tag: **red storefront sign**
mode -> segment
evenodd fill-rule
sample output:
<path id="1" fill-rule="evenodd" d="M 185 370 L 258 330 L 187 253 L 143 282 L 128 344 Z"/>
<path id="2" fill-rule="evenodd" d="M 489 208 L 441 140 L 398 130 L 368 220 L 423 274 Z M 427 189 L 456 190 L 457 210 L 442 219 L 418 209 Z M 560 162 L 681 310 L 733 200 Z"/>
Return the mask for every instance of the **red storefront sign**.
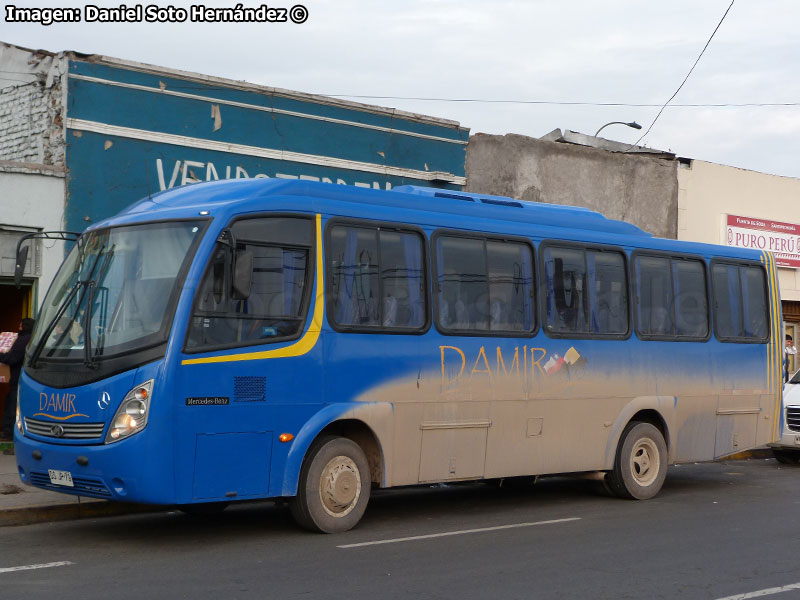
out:
<path id="1" fill-rule="evenodd" d="M 796 224 L 732 215 L 727 216 L 726 245 L 768 251 L 774 254 L 777 266 L 783 267 L 800 268 L 800 224 Z"/>

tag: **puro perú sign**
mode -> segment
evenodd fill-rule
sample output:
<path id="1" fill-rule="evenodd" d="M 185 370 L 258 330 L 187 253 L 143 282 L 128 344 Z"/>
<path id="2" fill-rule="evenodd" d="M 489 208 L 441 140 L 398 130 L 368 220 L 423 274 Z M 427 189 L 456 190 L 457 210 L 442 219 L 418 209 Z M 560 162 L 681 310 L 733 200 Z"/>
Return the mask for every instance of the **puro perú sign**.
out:
<path id="1" fill-rule="evenodd" d="M 726 245 L 768 251 L 774 254 L 777 266 L 783 267 L 800 268 L 800 224 L 794 224 L 755 218 L 732 215 L 728 215 L 726 231 Z"/>

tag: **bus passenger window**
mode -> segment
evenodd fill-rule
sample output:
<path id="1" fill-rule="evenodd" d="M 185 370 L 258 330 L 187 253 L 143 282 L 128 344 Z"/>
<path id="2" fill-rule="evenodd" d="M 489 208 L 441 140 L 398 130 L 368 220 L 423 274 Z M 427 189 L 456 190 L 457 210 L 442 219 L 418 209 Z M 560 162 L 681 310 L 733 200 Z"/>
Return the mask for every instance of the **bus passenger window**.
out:
<path id="1" fill-rule="evenodd" d="M 527 244 L 491 241 L 486 243 L 488 258 L 490 301 L 489 315 L 491 331 L 530 331 L 532 327 L 532 302 L 533 298 L 532 277 L 532 250 Z"/>
<path id="2" fill-rule="evenodd" d="M 741 267 L 742 279 L 744 332 L 747 337 L 761 339 L 766 339 L 768 330 L 768 312 L 765 286 L 764 271 L 757 267 Z"/>
<path id="3" fill-rule="evenodd" d="M 590 300 L 590 329 L 592 333 L 617 334 L 625 334 L 628 330 L 627 276 L 623 255 L 617 252 L 601 252 L 589 250 L 586 256 L 589 288 L 592 292 Z"/>
<path id="4" fill-rule="evenodd" d="M 586 267 L 583 249 L 548 247 L 544 251 L 544 266 L 547 289 L 546 315 L 547 319 L 547 327 L 549 331 L 565 333 L 583 333 L 587 331 Z"/>
<path id="5" fill-rule="evenodd" d="M 489 314 L 489 293 L 483 240 L 442 236 L 437 239 L 438 281 L 438 302 L 439 322 L 444 328 L 456 330 L 488 330 Z"/>
<path id="6" fill-rule="evenodd" d="M 712 284 L 714 296 L 714 318 L 716 335 L 722 339 L 731 338 L 744 341 L 753 340 L 766 341 L 768 337 L 768 307 L 766 293 L 766 282 L 764 270 L 757 266 L 715 263 L 712 270 Z"/>
<path id="7" fill-rule="evenodd" d="M 741 293 L 739 281 L 739 269 L 736 265 L 715 264 L 712 271 L 712 277 L 715 307 L 715 325 L 717 335 L 721 337 L 743 337 L 743 333 L 741 309 Z"/>
<path id="8" fill-rule="evenodd" d="M 299 334 L 303 324 L 304 297 L 309 279 L 309 264 L 311 237 L 311 223 L 309 219 L 278 217 L 236 221 L 231 228 L 236 246 L 236 256 L 248 251 L 253 257 L 253 268 L 250 293 L 246 299 L 234 298 L 232 287 L 233 252 L 228 244 L 219 241 L 198 290 L 185 347 L 191 350 L 209 347 L 243 345 L 276 341 Z"/>
<path id="9" fill-rule="evenodd" d="M 330 249 L 331 261 L 333 314 L 336 323 L 343 325 L 356 325 L 377 326 L 379 322 L 379 305 L 378 254 L 377 231 L 372 229 L 336 226 L 332 228 Z"/>
<path id="10" fill-rule="evenodd" d="M 329 319 L 337 325 L 379 331 L 383 329 L 421 329 L 426 323 L 426 302 L 424 270 L 424 247 L 422 237 L 416 233 L 366 226 L 335 225 L 331 227 L 328 250 L 330 279 L 329 302 Z"/>
<path id="11" fill-rule="evenodd" d="M 637 332 L 644 337 L 650 336 L 662 339 L 669 338 L 673 341 L 685 341 L 691 339 L 706 338 L 709 332 L 708 313 L 708 302 L 704 261 L 688 258 L 637 255 L 634 260 L 636 279 L 637 303 Z"/>
<path id="12" fill-rule="evenodd" d="M 546 287 L 545 308 L 547 330 L 552 333 L 590 335 L 626 335 L 628 331 L 628 314 L 627 275 L 624 256 L 620 251 L 561 247 L 546 245 L 542 251 Z"/>
<path id="13" fill-rule="evenodd" d="M 380 267 L 383 297 L 382 323 L 384 327 L 396 327 L 419 328 L 425 324 L 424 277 L 422 261 L 423 251 L 422 241 L 419 235 L 410 233 L 380 230 Z"/>
<path id="14" fill-rule="evenodd" d="M 533 299 L 533 256 L 531 247 L 527 244 L 519 242 L 442 235 L 436 238 L 437 288 L 437 322 L 441 329 L 455 332 L 496 333 L 501 332 L 517 334 L 533 331 L 534 326 Z"/>
<path id="15" fill-rule="evenodd" d="M 672 268 L 675 291 L 676 331 L 677 336 L 685 336 L 705 338 L 709 332 L 707 289 L 704 264 L 697 260 L 672 260 Z"/>
<path id="16" fill-rule="evenodd" d="M 635 258 L 636 270 L 638 325 L 638 329 L 641 334 L 657 336 L 673 336 L 675 331 L 672 280 L 670 269 L 670 262 L 668 258 L 639 256 Z"/>

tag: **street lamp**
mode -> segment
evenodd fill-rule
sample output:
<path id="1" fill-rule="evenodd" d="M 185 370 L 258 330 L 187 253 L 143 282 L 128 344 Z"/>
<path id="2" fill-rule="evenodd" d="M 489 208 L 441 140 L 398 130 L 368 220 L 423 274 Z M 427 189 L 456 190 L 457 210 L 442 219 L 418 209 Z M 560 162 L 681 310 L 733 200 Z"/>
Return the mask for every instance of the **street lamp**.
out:
<path id="1" fill-rule="evenodd" d="M 596 138 L 600 132 L 606 127 L 610 125 L 617 124 L 625 125 L 638 130 L 642 129 L 642 126 L 634 121 L 635 122 L 620 122 L 616 121 L 614 122 L 610 122 L 600 127 L 594 135 Z"/>

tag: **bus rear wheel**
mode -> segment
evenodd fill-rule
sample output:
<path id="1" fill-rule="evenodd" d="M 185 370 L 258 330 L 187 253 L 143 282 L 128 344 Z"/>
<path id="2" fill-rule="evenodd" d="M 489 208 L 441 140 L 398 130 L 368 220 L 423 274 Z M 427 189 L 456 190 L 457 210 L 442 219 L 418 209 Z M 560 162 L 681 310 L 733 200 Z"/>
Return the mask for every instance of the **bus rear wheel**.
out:
<path id="1" fill-rule="evenodd" d="M 666 444 L 660 431 L 650 423 L 634 422 L 628 424 L 620 438 L 613 470 L 607 474 L 606 481 L 612 493 L 622 498 L 645 500 L 653 497 L 660 491 L 666 476 L 668 458 Z"/>
<path id="2" fill-rule="evenodd" d="M 371 482 L 368 461 L 362 449 L 354 442 L 348 438 L 326 437 L 315 443 L 305 460 L 301 470 L 297 496 L 290 501 L 290 508 L 293 516 L 299 525 L 309 530 L 326 533 L 344 532 L 354 527 L 363 515 L 369 499 Z"/>

